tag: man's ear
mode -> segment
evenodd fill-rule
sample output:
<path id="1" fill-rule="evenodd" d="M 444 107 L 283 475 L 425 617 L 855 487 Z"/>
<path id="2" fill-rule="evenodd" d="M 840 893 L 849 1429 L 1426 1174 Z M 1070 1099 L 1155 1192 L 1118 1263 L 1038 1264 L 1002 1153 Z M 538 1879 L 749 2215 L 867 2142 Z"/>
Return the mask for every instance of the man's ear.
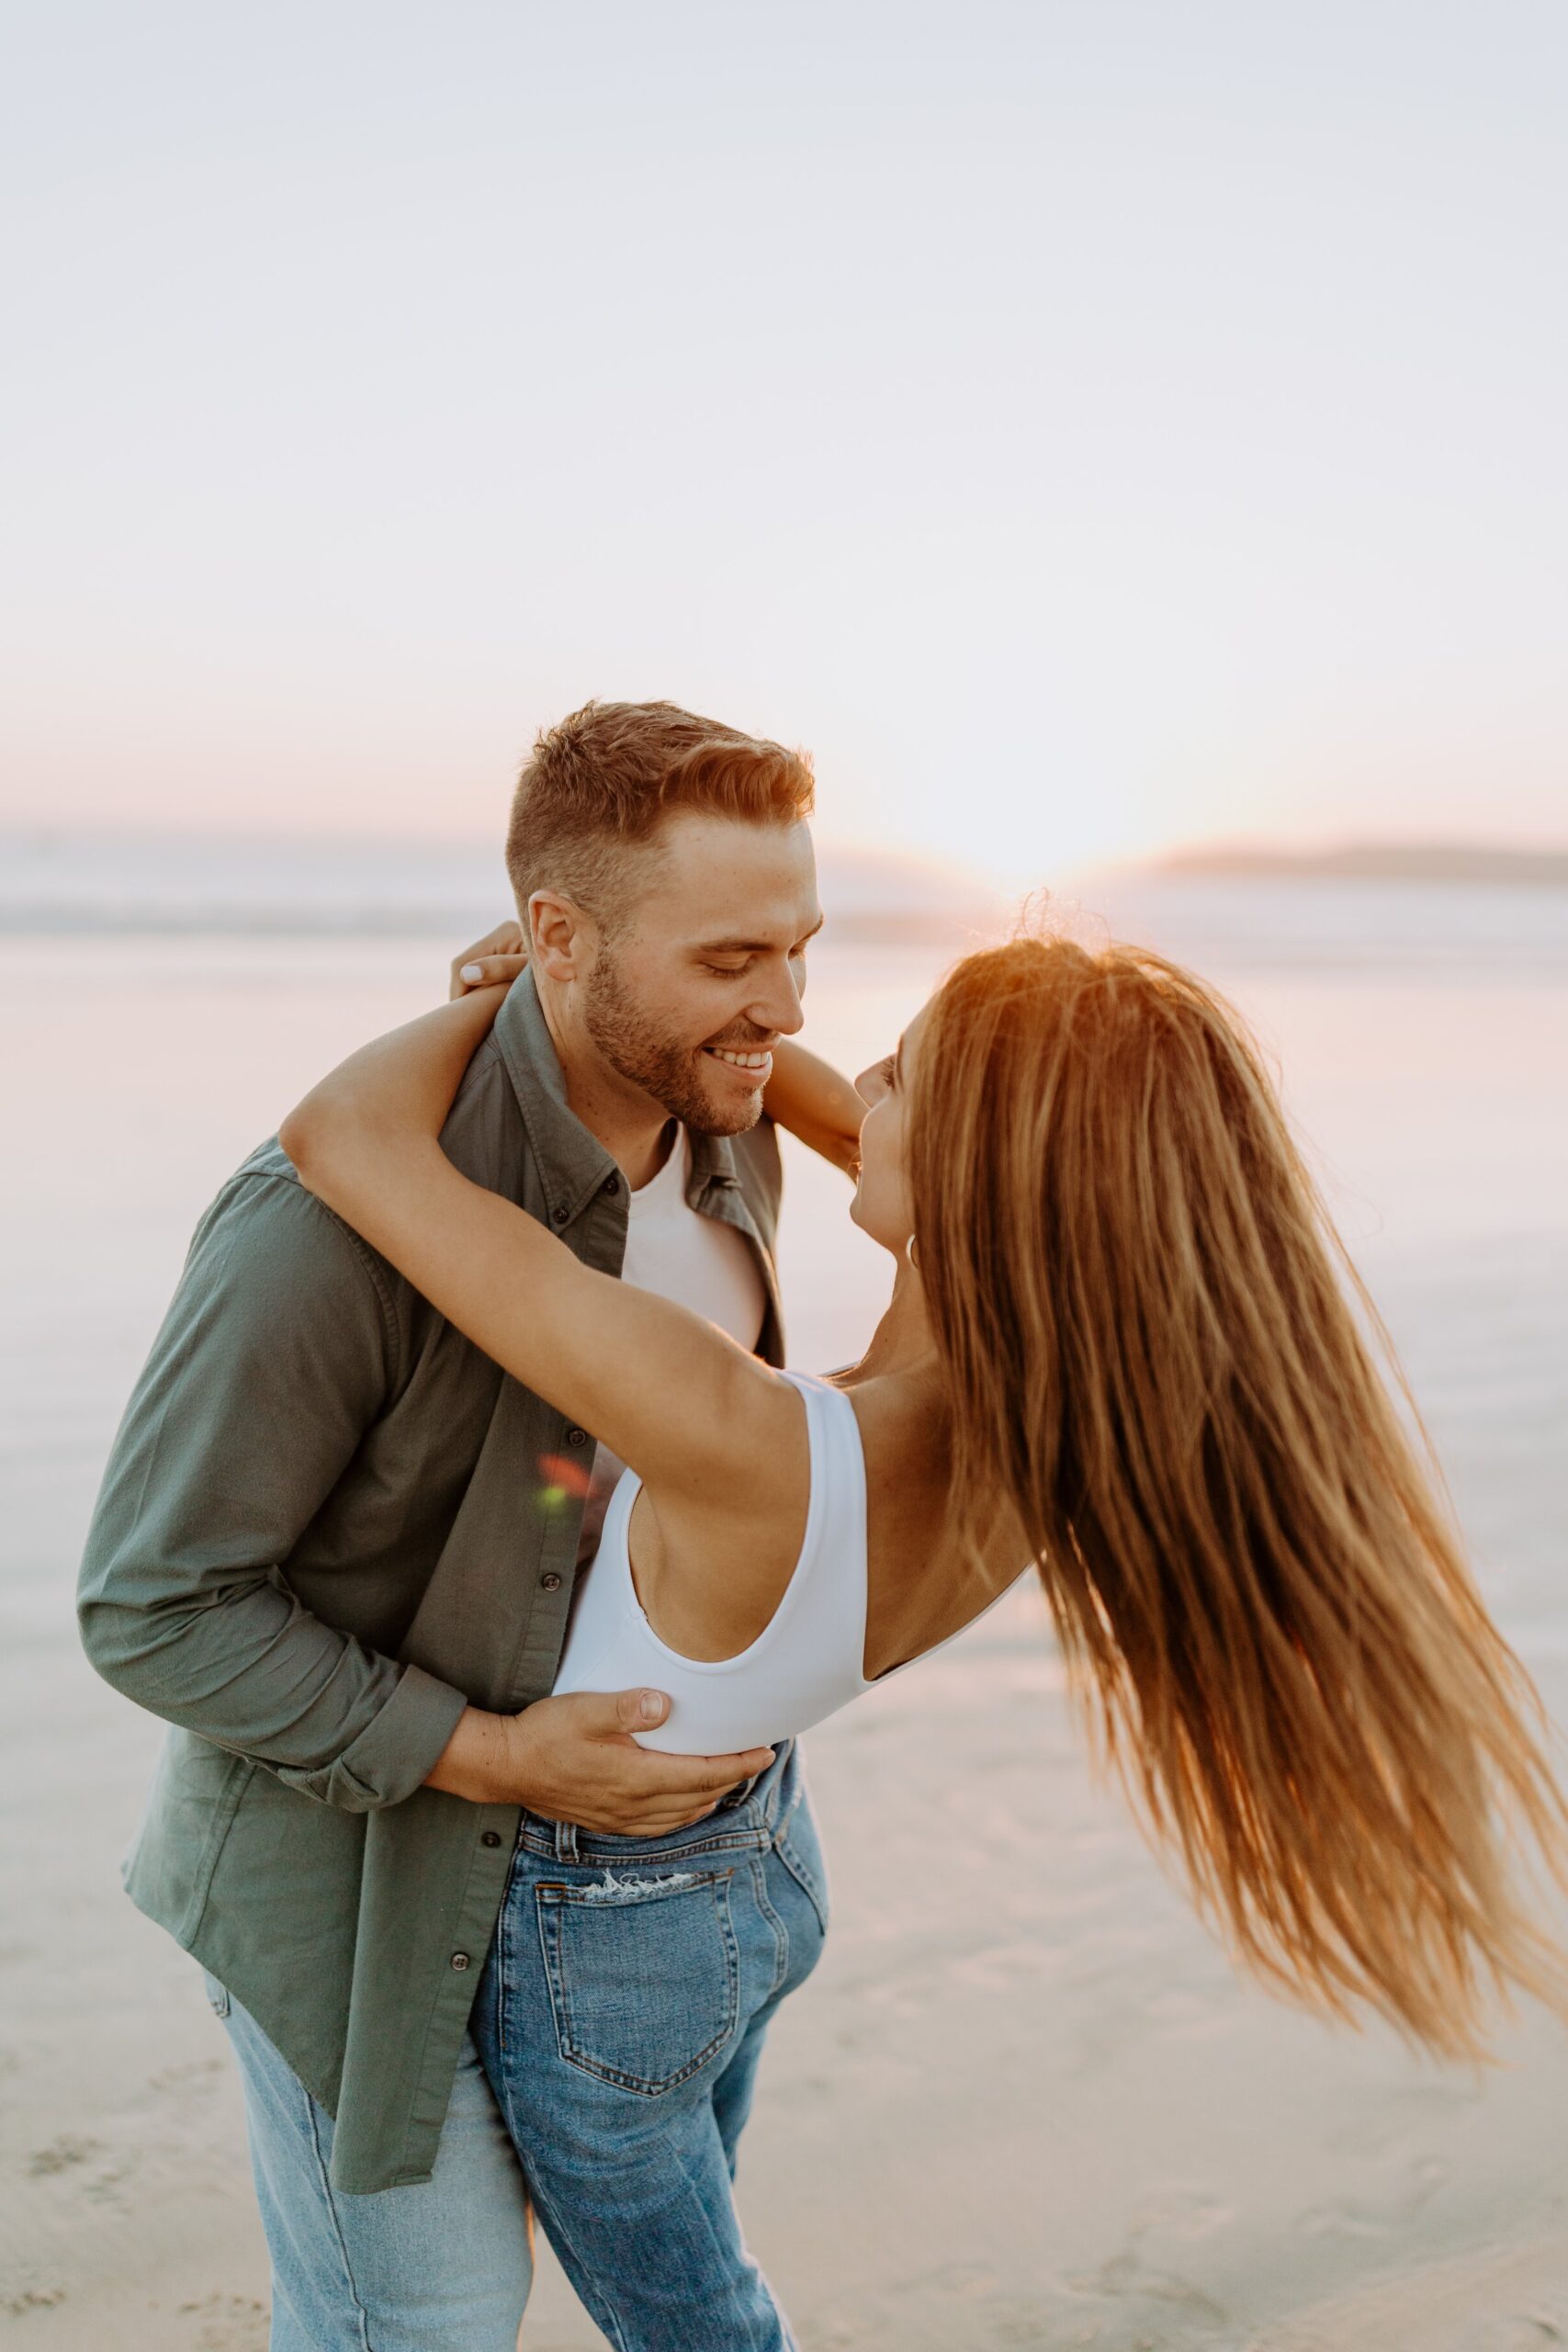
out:
<path id="1" fill-rule="evenodd" d="M 539 890 L 532 893 L 523 912 L 530 960 L 541 976 L 562 984 L 581 978 L 598 939 L 592 920 L 569 898 L 556 891 Z"/>

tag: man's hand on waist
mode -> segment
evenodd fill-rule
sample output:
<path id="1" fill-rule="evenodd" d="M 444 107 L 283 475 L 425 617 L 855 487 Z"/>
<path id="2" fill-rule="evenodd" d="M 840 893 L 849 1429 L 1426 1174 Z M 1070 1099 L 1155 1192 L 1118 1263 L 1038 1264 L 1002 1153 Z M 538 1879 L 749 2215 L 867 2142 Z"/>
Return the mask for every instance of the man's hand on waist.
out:
<path id="1" fill-rule="evenodd" d="M 660 1692 L 637 1690 L 615 1694 L 575 1693 L 543 1699 L 515 1716 L 468 1707 L 425 1784 L 479 1804 L 517 1804 L 542 1816 L 605 1834 L 644 1837 L 664 1834 L 706 1816 L 730 1789 L 764 1770 L 774 1758 L 769 1747 L 717 1757 L 685 1757 L 642 1749 L 631 1736 L 664 1721 L 671 1702 Z"/>

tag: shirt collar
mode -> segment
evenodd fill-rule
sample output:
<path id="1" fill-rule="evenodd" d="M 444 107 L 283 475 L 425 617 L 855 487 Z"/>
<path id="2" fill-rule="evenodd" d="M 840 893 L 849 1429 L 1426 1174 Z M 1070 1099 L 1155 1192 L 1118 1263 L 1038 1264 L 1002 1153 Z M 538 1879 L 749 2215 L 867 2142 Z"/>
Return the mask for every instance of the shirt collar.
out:
<path id="1" fill-rule="evenodd" d="M 537 991 L 533 969 L 525 969 L 510 989 L 496 1018 L 491 1034 L 517 1100 L 530 1143 L 550 1223 L 558 1229 L 570 1223 L 617 1167 L 611 1155 L 569 1107 L 564 1075 Z"/>
<path id="2" fill-rule="evenodd" d="M 692 1197 L 711 1183 L 728 1189 L 738 1187 L 739 1180 L 732 1143 L 728 1136 L 701 1134 L 688 1130 L 692 1153 Z"/>

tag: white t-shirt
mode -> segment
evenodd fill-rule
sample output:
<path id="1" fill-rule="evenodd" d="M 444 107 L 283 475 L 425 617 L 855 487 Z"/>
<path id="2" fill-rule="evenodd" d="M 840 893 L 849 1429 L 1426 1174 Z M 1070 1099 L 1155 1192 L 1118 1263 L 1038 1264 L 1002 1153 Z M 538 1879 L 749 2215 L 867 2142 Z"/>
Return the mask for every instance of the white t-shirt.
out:
<path id="1" fill-rule="evenodd" d="M 629 1194 L 627 1236 L 622 1279 L 685 1306 L 722 1329 L 748 1351 L 755 1350 L 767 1306 L 763 1280 L 746 1238 L 732 1227 L 695 1213 L 685 1201 L 693 1162 L 688 1130 L 681 1125 L 664 1164 L 646 1184 Z M 626 1466 L 602 1442 L 595 1454 L 578 1554 L 580 1568 L 597 1553 L 608 1501 Z"/>

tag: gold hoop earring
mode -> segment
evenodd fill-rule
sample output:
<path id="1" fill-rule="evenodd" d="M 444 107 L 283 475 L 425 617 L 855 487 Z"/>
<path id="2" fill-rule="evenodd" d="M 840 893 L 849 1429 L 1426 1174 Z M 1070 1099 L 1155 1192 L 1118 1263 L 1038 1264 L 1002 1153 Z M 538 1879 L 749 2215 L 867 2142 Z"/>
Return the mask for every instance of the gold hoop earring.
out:
<path id="1" fill-rule="evenodd" d="M 918 1272 L 919 1265 L 916 1237 L 911 1235 L 907 1244 L 906 1255 L 910 1267 Z"/>

